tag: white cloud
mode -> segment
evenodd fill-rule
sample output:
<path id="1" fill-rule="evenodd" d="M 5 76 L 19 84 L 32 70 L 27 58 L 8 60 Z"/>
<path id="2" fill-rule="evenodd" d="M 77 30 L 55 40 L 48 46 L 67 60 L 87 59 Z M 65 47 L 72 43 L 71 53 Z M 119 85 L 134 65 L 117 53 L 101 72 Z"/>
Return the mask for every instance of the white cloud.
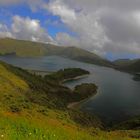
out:
<path id="1" fill-rule="evenodd" d="M 60 33 L 56 36 L 56 40 L 61 44 L 74 45 L 88 50 L 93 52 L 97 52 L 100 54 L 104 54 L 108 52 L 118 53 L 120 52 L 125 53 L 129 53 L 140 54 L 140 39 L 139 41 L 140 35 L 140 11 L 139 13 L 140 1 L 138 0 L 101 0 L 50 0 L 49 4 L 45 8 L 50 11 L 54 15 L 60 16 L 62 22 L 72 31 L 76 34 L 76 36 L 72 36 L 65 33 Z"/>
<path id="2" fill-rule="evenodd" d="M 10 4 L 23 3 L 23 2 L 29 5 L 32 10 L 37 10 L 44 9 L 48 10 L 52 14 L 60 17 L 61 21 L 68 29 L 75 33 L 75 36 L 69 34 L 64 32 L 60 33 L 56 35 L 55 41 L 61 45 L 69 46 L 77 46 L 90 51 L 99 53 L 100 54 L 104 54 L 108 52 L 119 53 L 119 52 L 124 53 L 129 53 L 140 54 L 140 9 L 139 11 L 140 5 L 140 0 L 49 0 L 48 3 L 43 0 L 0 0 L 0 4 L 6 5 Z M 11 34 L 17 38 L 28 39 L 36 41 L 45 41 L 52 40 L 48 33 L 41 26 L 39 21 L 33 19 L 27 18 L 23 18 L 19 17 L 19 18 L 13 17 L 13 24 L 10 30 L 6 31 L 0 31 L 2 35 L 0 36 L 5 36 L 2 34 L 7 34 L 7 36 Z"/>
<path id="3" fill-rule="evenodd" d="M 68 7 L 65 3 L 61 3 L 63 2 L 58 0 L 56 1 L 54 1 L 47 6 L 48 10 L 54 14 L 60 16 L 60 17 L 62 21 L 71 31 L 75 32 L 77 36 L 75 37 L 69 35 L 65 33 L 61 33 L 57 34 L 56 39 L 56 40 L 59 44 L 68 45 L 78 46 L 91 51 L 95 52 L 99 52 L 99 50 L 101 50 L 104 44 L 104 43 L 108 41 L 108 39 L 101 24 L 99 22 L 100 18 L 96 12 L 94 13 L 89 13 L 82 11 L 80 11 L 80 12 Z M 66 11 L 68 12 L 65 12 Z"/>
<path id="4" fill-rule="evenodd" d="M 78 39 L 75 38 L 66 33 L 59 33 L 57 34 L 55 40 L 56 38 L 56 43 L 57 41 L 60 45 L 65 46 L 69 45 L 70 46 L 79 46 L 79 42 Z"/>
<path id="5" fill-rule="evenodd" d="M 140 11 L 134 11 L 132 14 L 132 15 L 134 18 L 134 19 L 138 24 L 140 27 Z"/>
<path id="6" fill-rule="evenodd" d="M 14 16 L 13 19 L 13 23 L 11 28 L 12 32 L 16 38 L 27 40 L 37 41 L 44 42 L 51 42 L 52 40 L 52 39 L 48 34 L 46 30 L 41 27 L 40 22 L 39 20 L 31 19 L 29 17 L 23 18 L 19 16 Z"/>
<path id="7" fill-rule="evenodd" d="M 62 3 L 60 2 L 62 1 L 55 1 L 51 3 L 49 3 L 49 4 L 44 6 L 44 8 L 46 8 L 50 10 L 54 15 L 58 15 L 61 16 L 61 17 L 63 21 L 64 22 L 69 23 L 71 20 L 73 20 L 71 21 L 76 20 L 76 18 L 75 11 L 72 9 L 71 9 L 67 6 Z"/>
<path id="8" fill-rule="evenodd" d="M 12 33 L 11 35 L 11 31 L 10 33 L 9 30 L 7 26 L 3 24 L 0 24 L 0 38 L 9 37 L 9 38 L 13 38 Z"/>
<path id="9" fill-rule="evenodd" d="M 35 19 L 31 19 L 28 17 L 24 18 L 19 16 L 14 16 L 13 18 L 13 22 L 10 29 L 8 29 L 6 25 L 4 25 L 0 24 L 0 36 L 3 37 L 13 37 L 19 39 L 35 41 L 42 42 L 53 42 L 53 39 L 50 37 L 45 29 L 41 27 L 40 22 L 40 21 Z"/>

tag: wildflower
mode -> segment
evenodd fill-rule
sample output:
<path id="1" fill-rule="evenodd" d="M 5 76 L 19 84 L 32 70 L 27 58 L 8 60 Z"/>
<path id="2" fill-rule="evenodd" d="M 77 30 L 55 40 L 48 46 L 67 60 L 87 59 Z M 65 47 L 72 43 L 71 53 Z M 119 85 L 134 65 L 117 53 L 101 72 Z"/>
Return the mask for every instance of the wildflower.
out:
<path id="1" fill-rule="evenodd" d="M 54 133 L 54 138 L 56 136 Z"/>
<path id="2" fill-rule="evenodd" d="M 32 133 L 29 133 L 30 136 Z"/>
<path id="3" fill-rule="evenodd" d="M 5 135 L 1 135 L 2 139 L 4 136 Z"/>

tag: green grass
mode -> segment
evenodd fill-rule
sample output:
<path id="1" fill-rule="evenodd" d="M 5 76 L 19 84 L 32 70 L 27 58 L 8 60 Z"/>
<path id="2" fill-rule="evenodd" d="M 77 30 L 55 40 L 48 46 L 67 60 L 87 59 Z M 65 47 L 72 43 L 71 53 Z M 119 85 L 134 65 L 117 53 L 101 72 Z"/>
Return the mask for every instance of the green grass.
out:
<path id="1" fill-rule="evenodd" d="M 132 134 L 132 131 L 128 132 L 118 131 L 110 132 L 106 132 L 98 130 L 94 130 L 92 135 L 88 134 L 88 132 L 81 130 L 77 128 L 72 128 L 63 126 L 60 124 L 50 124 L 48 123 L 43 119 L 41 123 L 35 122 L 35 117 L 32 119 L 21 118 L 16 116 L 16 117 L 11 115 L 10 117 L 2 116 L 0 116 L 0 139 L 7 140 L 26 140 L 24 139 L 33 140 L 135 140 L 137 139 L 138 140 L 138 138 L 130 138 L 132 137 L 136 137 L 137 134 L 138 136 L 138 132 L 133 132 Z"/>
<path id="2" fill-rule="evenodd" d="M 11 120 L 7 118 L 2 118 L 1 123 L 1 128 L 0 132 L 1 136 L 4 135 L 4 139 L 13 140 L 26 140 L 24 139 L 33 140 L 64 140 L 69 138 L 69 135 L 64 133 L 64 129 L 54 128 L 50 126 L 49 126 L 45 128 L 41 128 L 24 120 Z"/>
<path id="3" fill-rule="evenodd" d="M 30 57 L 43 56 L 45 51 L 43 50 L 45 50 L 43 44 L 39 43 L 35 43 L 30 41 L 23 41 L 21 40 L 17 41 L 13 39 L 8 39 L 9 38 L 5 39 L 0 39 L 0 50 L 1 54 L 9 54 L 14 53 L 18 56 L 27 56 L 27 57 L 29 56 Z"/>
<path id="4" fill-rule="evenodd" d="M 78 129 L 74 127 L 72 128 L 71 129 L 72 125 L 68 127 L 63 124 L 60 123 L 60 121 L 53 119 L 47 118 L 42 117 L 42 121 L 39 121 L 36 114 L 33 118 L 27 118 L 19 115 L 11 114 L 11 112 L 9 116 L 9 114 L 4 115 L 6 116 L 0 115 L 0 137 L 6 140 L 26 140 L 24 139 L 33 140 L 82 140 L 89 139 L 89 140 L 93 138 L 91 135 L 86 132 L 85 132 L 82 130 L 78 131 Z M 46 119 L 47 119 L 51 122 L 46 121 Z"/>
<path id="5" fill-rule="evenodd" d="M 76 128 L 74 124 L 65 123 L 65 124 L 57 120 L 50 119 L 50 115 L 49 117 L 43 117 L 42 118 L 40 114 L 36 120 L 36 116 L 30 116 L 30 118 L 27 118 L 23 115 L 8 114 L 7 116 L 1 116 L 0 114 L 0 139 L 9 140 L 26 140 L 24 139 L 33 140 L 138 140 L 139 138 L 139 131 L 115 131 L 107 132 L 96 129 L 93 130 L 93 129 L 88 132 L 88 128 L 87 130 L 82 128 L 77 127 Z"/>
<path id="6" fill-rule="evenodd" d="M 108 132 L 103 129 L 102 124 L 99 119 L 89 114 L 83 113 L 79 111 L 74 111 L 67 109 L 67 104 L 73 100 L 73 92 L 69 89 L 52 81 L 44 79 L 41 77 L 33 75 L 21 69 L 13 67 L 4 63 L 0 63 L 0 140 L 61 140 L 136 140 L 140 139 L 140 130 L 128 130 L 126 129 L 122 130 L 116 129 Z M 90 86 L 89 84 L 85 87 Z"/>
<path id="7" fill-rule="evenodd" d="M 18 119 L 14 120 L 7 118 L 0 118 L 1 125 L 0 127 L 0 131 L 1 137 L 3 134 L 5 139 L 14 140 L 18 139 L 19 140 L 23 140 L 27 139 L 34 140 L 43 140 L 48 139 L 52 140 L 56 139 L 60 140 L 61 139 L 68 139 L 68 135 L 65 136 L 64 132 L 65 131 L 60 129 L 54 128 L 49 126 L 45 128 L 41 128 L 36 125 L 32 124 L 31 124 L 27 121 L 23 119 Z"/>

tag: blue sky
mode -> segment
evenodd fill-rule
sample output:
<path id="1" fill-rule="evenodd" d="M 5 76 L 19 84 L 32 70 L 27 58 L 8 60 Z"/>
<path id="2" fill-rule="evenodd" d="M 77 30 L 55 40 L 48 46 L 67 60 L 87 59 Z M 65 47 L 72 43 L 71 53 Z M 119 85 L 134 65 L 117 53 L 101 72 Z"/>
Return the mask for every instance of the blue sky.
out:
<path id="1" fill-rule="evenodd" d="M 30 17 L 32 19 L 37 19 L 39 20 L 41 25 L 44 29 L 48 30 L 48 31 L 51 36 L 55 36 L 58 32 L 66 32 L 72 34 L 72 33 L 61 21 L 59 16 L 54 16 L 49 12 L 46 10 L 42 10 L 32 11 L 30 7 L 26 4 L 23 4 L 19 5 L 4 7 L 0 7 L 0 19 L 1 19 L 0 21 L 5 24 L 9 26 L 10 26 L 12 22 L 12 18 L 14 15 L 18 15 L 22 17 Z M 57 22 L 58 22 L 59 25 L 55 25 L 52 23 Z"/>
<path id="2" fill-rule="evenodd" d="M 107 0 L 101 0 L 100 6 L 98 3 L 97 5 L 97 0 L 93 1 L 87 0 L 88 1 L 72 0 L 71 1 L 65 0 L 7 0 L 3 1 L 0 1 L 0 37 L 11 37 L 15 38 L 35 41 L 55 43 L 56 44 L 66 46 L 76 46 L 98 54 L 111 60 L 119 58 L 140 58 L 140 43 L 139 39 L 140 35 L 140 12 L 137 10 L 138 2 L 135 6 L 135 0 L 133 2 L 133 6 L 130 0 L 124 0 L 124 6 L 119 0 L 117 4 L 110 2 L 109 4 Z M 120 14 L 121 11 L 124 14 Z M 114 9 L 111 8 L 114 7 Z M 129 17 L 127 18 L 123 17 Z"/>

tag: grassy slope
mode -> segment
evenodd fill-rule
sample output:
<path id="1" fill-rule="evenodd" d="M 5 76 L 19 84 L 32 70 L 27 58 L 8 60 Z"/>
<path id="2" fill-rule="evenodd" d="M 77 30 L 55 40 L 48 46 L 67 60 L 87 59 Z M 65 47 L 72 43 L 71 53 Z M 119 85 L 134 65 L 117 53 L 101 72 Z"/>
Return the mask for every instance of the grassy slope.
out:
<path id="1" fill-rule="evenodd" d="M 45 105 L 44 106 L 37 103 L 31 102 L 26 95 L 27 94 L 33 94 L 30 86 L 29 83 L 26 82 L 27 78 L 26 80 L 22 80 L 23 76 L 22 78 L 16 75 L 10 71 L 8 70 L 9 66 L 4 64 L 0 64 L 0 93 L 1 99 L 0 97 L 1 102 L 0 111 L 0 123 L 1 121 L 0 130 L 0 138 L 1 136 L 2 138 L 4 134 L 4 139 L 10 140 L 17 139 L 39 139 L 37 140 L 46 139 L 51 139 L 49 140 L 60 139 L 64 140 L 67 139 L 74 139 L 76 136 L 79 140 L 83 138 L 84 139 L 90 139 L 93 137 L 92 136 L 83 130 L 78 131 L 79 127 L 78 125 L 76 126 L 74 121 L 70 119 L 69 114 L 66 112 L 62 110 L 55 109 L 55 106 L 51 109 Z M 16 70 L 19 71 L 21 70 Z"/>
<path id="2" fill-rule="evenodd" d="M 89 52 L 85 50 L 74 47 L 62 47 L 49 44 L 35 43 L 36 42 L 26 41 L 10 39 L 6 38 L 8 39 L 0 39 L 0 53 L 3 54 L 14 53 L 19 56 L 26 56 L 33 57 L 37 56 L 52 55 L 56 55 L 69 58 L 72 59 L 93 64 L 101 65 L 106 66 L 112 66 L 112 63 L 107 60 L 104 59 L 100 57 L 93 53 Z"/>
<path id="3" fill-rule="evenodd" d="M 117 69 L 118 69 L 130 72 L 140 72 L 140 59 L 136 59 L 132 60 L 126 59 L 128 60 L 118 60 L 114 61 L 114 63 L 117 67 Z"/>
<path id="4" fill-rule="evenodd" d="M 75 117 L 76 113 L 65 108 L 65 104 L 62 98 L 61 92 L 68 93 L 69 95 L 69 91 L 62 86 L 60 91 L 60 86 L 50 83 L 43 81 L 40 77 L 34 76 L 20 69 L 15 68 L 10 66 L 6 64 L 0 63 L 0 139 L 9 140 L 26 140 L 24 139 L 33 140 L 98 140 L 126 140 L 137 139 L 131 137 L 136 137 L 139 135 L 139 131 L 116 131 L 106 132 L 99 129 L 100 125 L 98 120 L 85 116 L 81 113 Z M 59 102 L 56 103 L 55 96 Z M 50 97 L 49 93 L 51 94 L 52 98 Z M 81 120 L 80 124 L 77 122 Z M 60 92 L 57 92 L 58 88 Z M 57 93 L 60 96 L 56 96 Z M 78 117 L 78 121 L 76 119 Z M 54 106 L 57 105 L 58 107 Z"/>
<path id="5" fill-rule="evenodd" d="M 48 53 L 58 55 L 64 57 L 79 61 L 88 63 L 93 64 L 105 66 L 111 66 L 111 67 L 113 66 L 112 63 L 107 60 L 104 59 L 95 54 L 85 50 L 79 48 L 73 47 L 64 47 L 66 48 L 59 47 L 59 49 L 57 48 L 53 49 L 53 51 L 51 51 Z"/>
<path id="6" fill-rule="evenodd" d="M 116 65 L 121 66 L 127 66 L 131 64 L 133 64 L 133 62 L 136 62 L 129 59 L 117 59 L 119 60 L 115 60 L 113 63 Z"/>
<path id="7" fill-rule="evenodd" d="M 19 41 L 13 39 L 9 39 L 8 38 L 4 39 L 0 39 L 0 53 L 3 54 L 14 53 L 18 56 L 32 56 L 30 57 L 36 56 L 40 56 L 44 55 L 44 48 L 43 44 L 39 43 L 37 43 L 26 41 L 19 40 Z"/>
<path id="8" fill-rule="evenodd" d="M 126 70 L 134 72 L 140 72 L 140 60 L 137 60 L 137 61 L 130 65 L 124 68 Z"/>

